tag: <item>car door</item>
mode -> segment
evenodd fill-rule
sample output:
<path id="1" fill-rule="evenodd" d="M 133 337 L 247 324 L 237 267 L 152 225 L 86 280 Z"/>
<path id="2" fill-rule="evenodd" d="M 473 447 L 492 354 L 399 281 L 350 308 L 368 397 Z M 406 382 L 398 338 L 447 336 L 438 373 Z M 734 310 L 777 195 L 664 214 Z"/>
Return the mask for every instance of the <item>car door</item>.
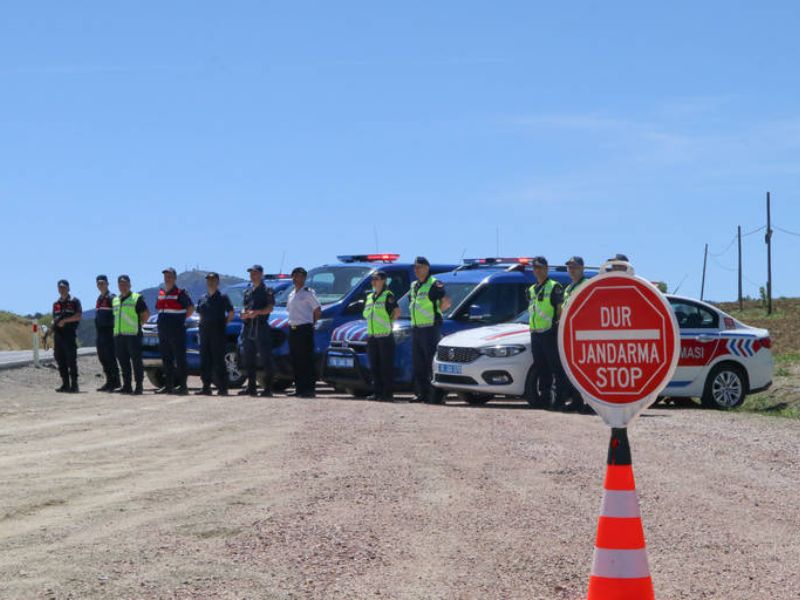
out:
<path id="1" fill-rule="evenodd" d="M 675 395 L 696 395 L 701 392 L 705 381 L 707 367 L 716 354 L 721 341 L 719 317 L 717 313 L 702 305 L 683 299 L 670 298 L 669 300 L 680 329 L 681 345 L 680 357 L 676 371 L 668 387 L 668 393 Z"/>

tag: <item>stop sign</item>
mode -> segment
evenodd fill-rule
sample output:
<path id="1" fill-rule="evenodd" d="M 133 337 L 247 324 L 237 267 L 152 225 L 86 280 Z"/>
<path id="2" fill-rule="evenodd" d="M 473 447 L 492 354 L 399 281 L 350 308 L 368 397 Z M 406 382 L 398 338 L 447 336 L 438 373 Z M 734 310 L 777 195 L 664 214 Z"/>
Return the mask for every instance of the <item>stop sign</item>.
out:
<path id="1" fill-rule="evenodd" d="M 565 306 L 559 330 L 559 351 L 567 376 L 595 410 L 611 427 L 624 427 L 640 412 L 652 403 L 671 378 L 676 368 L 680 350 L 680 340 L 674 314 L 665 297 L 649 282 L 630 273 L 615 271 L 596 276 L 580 287 Z"/>

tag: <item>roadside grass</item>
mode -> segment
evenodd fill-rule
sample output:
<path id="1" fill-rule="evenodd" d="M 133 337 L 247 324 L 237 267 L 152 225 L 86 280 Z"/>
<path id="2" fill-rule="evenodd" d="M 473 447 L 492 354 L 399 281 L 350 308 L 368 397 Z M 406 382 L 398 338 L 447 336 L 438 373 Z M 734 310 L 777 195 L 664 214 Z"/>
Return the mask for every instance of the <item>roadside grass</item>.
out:
<path id="1" fill-rule="evenodd" d="M 775 369 L 773 375 L 773 384 L 770 389 L 760 393 L 748 396 L 739 410 L 758 414 L 788 418 L 800 419 L 800 352 L 791 352 L 774 356 Z"/>

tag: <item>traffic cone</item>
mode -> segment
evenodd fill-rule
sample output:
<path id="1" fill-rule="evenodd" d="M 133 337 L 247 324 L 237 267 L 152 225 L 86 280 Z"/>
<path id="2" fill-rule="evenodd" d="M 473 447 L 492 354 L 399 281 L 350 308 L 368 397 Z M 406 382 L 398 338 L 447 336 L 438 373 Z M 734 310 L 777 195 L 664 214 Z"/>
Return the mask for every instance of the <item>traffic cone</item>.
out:
<path id="1" fill-rule="evenodd" d="M 655 600 L 654 591 L 650 574 L 641 517 L 631 461 L 630 449 L 625 428 L 612 428 L 601 512 L 598 523 L 597 536 L 588 592 L 588 600 Z"/>

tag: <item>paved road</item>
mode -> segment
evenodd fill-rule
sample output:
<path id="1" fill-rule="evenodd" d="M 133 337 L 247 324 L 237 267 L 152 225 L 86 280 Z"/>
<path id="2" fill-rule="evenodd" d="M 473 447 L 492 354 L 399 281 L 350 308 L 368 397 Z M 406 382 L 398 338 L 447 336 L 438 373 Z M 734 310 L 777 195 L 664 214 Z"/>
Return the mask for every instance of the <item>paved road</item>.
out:
<path id="1" fill-rule="evenodd" d="M 0 351 L 0 369 L 18 367 L 27 365 L 33 362 L 33 350 L 24 350 L 22 351 Z M 49 362 L 54 360 L 52 349 L 47 351 L 40 351 L 40 360 L 43 362 Z M 96 348 L 94 347 L 78 348 L 78 356 L 96 354 Z"/>

